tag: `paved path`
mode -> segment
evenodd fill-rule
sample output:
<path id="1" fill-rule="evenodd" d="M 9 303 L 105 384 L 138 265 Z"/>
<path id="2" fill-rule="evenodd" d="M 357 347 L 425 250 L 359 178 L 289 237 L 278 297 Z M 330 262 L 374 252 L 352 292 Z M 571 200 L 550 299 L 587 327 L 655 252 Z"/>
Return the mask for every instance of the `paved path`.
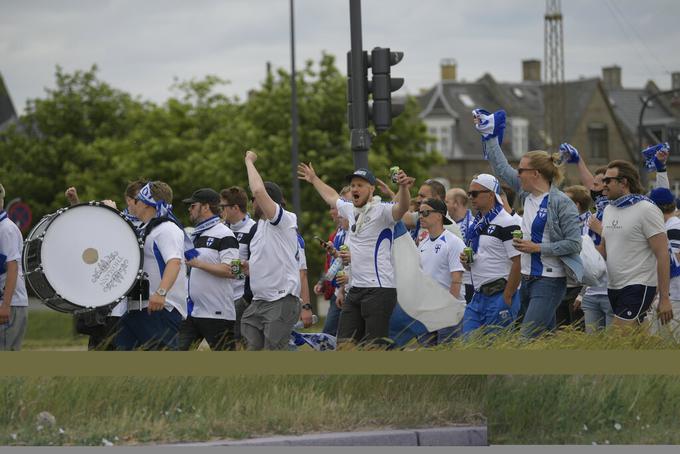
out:
<path id="1" fill-rule="evenodd" d="M 248 439 L 244 440 L 223 440 L 207 442 L 185 443 L 156 445 L 160 447 L 207 447 L 230 446 L 487 446 L 487 428 L 483 426 L 461 426 L 440 428 L 420 429 L 392 430 L 361 432 L 350 432 L 311 434 L 299 436 L 286 436 Z"/>

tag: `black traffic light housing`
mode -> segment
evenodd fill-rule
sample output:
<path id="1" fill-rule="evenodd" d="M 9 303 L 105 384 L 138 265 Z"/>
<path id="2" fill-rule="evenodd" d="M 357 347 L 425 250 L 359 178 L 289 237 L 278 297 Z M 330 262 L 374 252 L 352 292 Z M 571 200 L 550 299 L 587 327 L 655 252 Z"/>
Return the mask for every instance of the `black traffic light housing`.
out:
<path id="1" fill-rule="evenodd" d="M 403 102 L 393 103 L 391 93 L 401 88 L 404 83 L 404 78 L 391 78 L 391 67 L 399 63 L 403 58 L 403 52 L 393 52 L 388 48 L 375 47 L 371 53 L 370 64 L 372 72 L 372 79 L 369 85 L 369 90 L 373 99 L 372 109 L 370 109 L 370 116 L 375 128 L 378 133 L 388 130 L 392 124 L 392 119 L 402 113 L 404 109 Z"/>
<path id="2" fill-rule="evenodd" d="M 401 88 L 404 83 L 404 78 L 391 78 L 391 67 L 399 63 L 403 58 L 403 52 L 393 52 L 388 48 L 375 47 L 370 53 L 363 51 L 361 68 L 355 72 L 352 66 L 352 55 L 351 51 L 347 53 L 347 59 L 348 77 L 347 81 L 348 119 L 349 130 L 367 129 L 369 119 L 373 124 L 377 133 L 381 133 L 389 129 L 392 124 L 392 119 L 402 113 L 404 109 L 404 102 L 393 103 L 391 93 Z M 353 100 L 352 86 L 354 77 L 359 77 L 363 83 L 362 100 Z M 372 80 L 368 80 L 368 67 L 372 69 Z M 372 105 L 369 106 L 369 94 L 372 98 Z"/>

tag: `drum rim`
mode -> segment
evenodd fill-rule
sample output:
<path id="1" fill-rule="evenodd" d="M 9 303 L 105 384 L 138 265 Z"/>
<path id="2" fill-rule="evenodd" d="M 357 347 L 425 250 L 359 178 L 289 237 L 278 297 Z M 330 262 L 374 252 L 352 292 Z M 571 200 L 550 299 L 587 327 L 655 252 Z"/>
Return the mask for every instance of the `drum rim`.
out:
<path id="1" fill-rule="evenodd" d="M 144 251 L 142 242 L 138 235 L 136 235 L 140 257 L 139 268 L 136 273 L 138 277 L 122 296 L 111 302 L 104 305 L 93 307 L 82 306 L 72 301 L 65 298 L 58 293 L 42 269 L 42 240 L 38 249 L 39 265 L 40 269 L 32 270 L 28 273 L 25 267 L 26 263 L 25 258 L 28 245 L 32 242 L 38 239 L 45 234 L 54 220 L 66 212 L 75 208 L 86 206 L 91 206 L 105 208 L 117 214 L 129 227 L 136 234 L 136 229 L 130 220 L 126 218 L 123 212 L 109 206 L 99 201 L 91 201 L 89 202 L 84 202 L 61 208 L 53 213 L 47 214 L 33 227 L 27 236 L 22 252 L 22 265 L 24 265 L 24 276 L 34 294 L 47 306 L 56 311 L 59 311 L 50 305 L 54 303 L 46 304 L 54 300 L 62 300 L 81 309 L 76 309 L 69 313 L 79 313 L 93 310 L 111 309 L 121 302 L 125 300 L 130 291 L 134 288 L 139 278 L 143 273 Z M 29 276 L 36 272 L 40 272 L 53 294 L 51 298 L 44 299 L 39 297 L 37 292 L 34 287 Z M 46 224 L 42 234 L 35 238 L 30 238 L 38 227 L 42 226 L 45 221 Z"/>

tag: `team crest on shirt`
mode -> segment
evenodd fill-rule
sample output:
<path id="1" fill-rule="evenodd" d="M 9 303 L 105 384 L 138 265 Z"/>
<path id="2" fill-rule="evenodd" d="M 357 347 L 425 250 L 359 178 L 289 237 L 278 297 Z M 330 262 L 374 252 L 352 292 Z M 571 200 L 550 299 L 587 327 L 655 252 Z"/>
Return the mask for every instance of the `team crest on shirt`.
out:
<path id="1" fill-rule="evenodd" d="M 537 211 L 537 216 L 543 219 L 545 219 L 547 216 L 547 208 L 539 208 L 538 213 Z"/>
<path id="2" fill-rule="evenodd" d="M 441 244 L 437 244 L 435 247 L 435 253 L 438 253 L 441 249 Z"/>
<path id="3" fill-rule="evenodd" d="M 488 235 L 492 235 L 496 228 L 496 226 L 494 225 L 489 225 L 487 229 L 487 233 Z"/>
<path id="4" fill-rule="evenodd" d="M 206 246 L 209 247 L 211 247 L 214 242 L 215 238 L 211 237 L 209 237 L 206 242 Z"/>
<path id="5" fill-rule="evenodd" d="M 237 232 L 236 237 L 239 243 L 243 239 L 244 233 L 238 233 Z"/>

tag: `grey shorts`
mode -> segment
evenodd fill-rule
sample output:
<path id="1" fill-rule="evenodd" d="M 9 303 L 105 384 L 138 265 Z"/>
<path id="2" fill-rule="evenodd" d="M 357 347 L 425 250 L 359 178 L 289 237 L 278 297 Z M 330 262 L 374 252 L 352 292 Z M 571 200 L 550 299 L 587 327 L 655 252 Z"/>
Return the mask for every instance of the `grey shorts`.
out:
<path id="1" fill-rule="evenodd" d="M 241 335 L 246 340 L 248 350 L 287 350 L 289 341 L 294 324 L 299 320 L 301 309 L 300 300 L 295 295 L 288 295 L 278 300 L 274 301 L 253 300 L 244 312 L 241 321 Z"/>
<path id="2" fill-rule="evenodd" d="M 16 351 L 20 350 L 21 346 L 26 330 L 28 314 L 28 307 L 24 306 L 10 306 L 10 319 L 8 323 L 0 324 L 0 351 Z"/>

